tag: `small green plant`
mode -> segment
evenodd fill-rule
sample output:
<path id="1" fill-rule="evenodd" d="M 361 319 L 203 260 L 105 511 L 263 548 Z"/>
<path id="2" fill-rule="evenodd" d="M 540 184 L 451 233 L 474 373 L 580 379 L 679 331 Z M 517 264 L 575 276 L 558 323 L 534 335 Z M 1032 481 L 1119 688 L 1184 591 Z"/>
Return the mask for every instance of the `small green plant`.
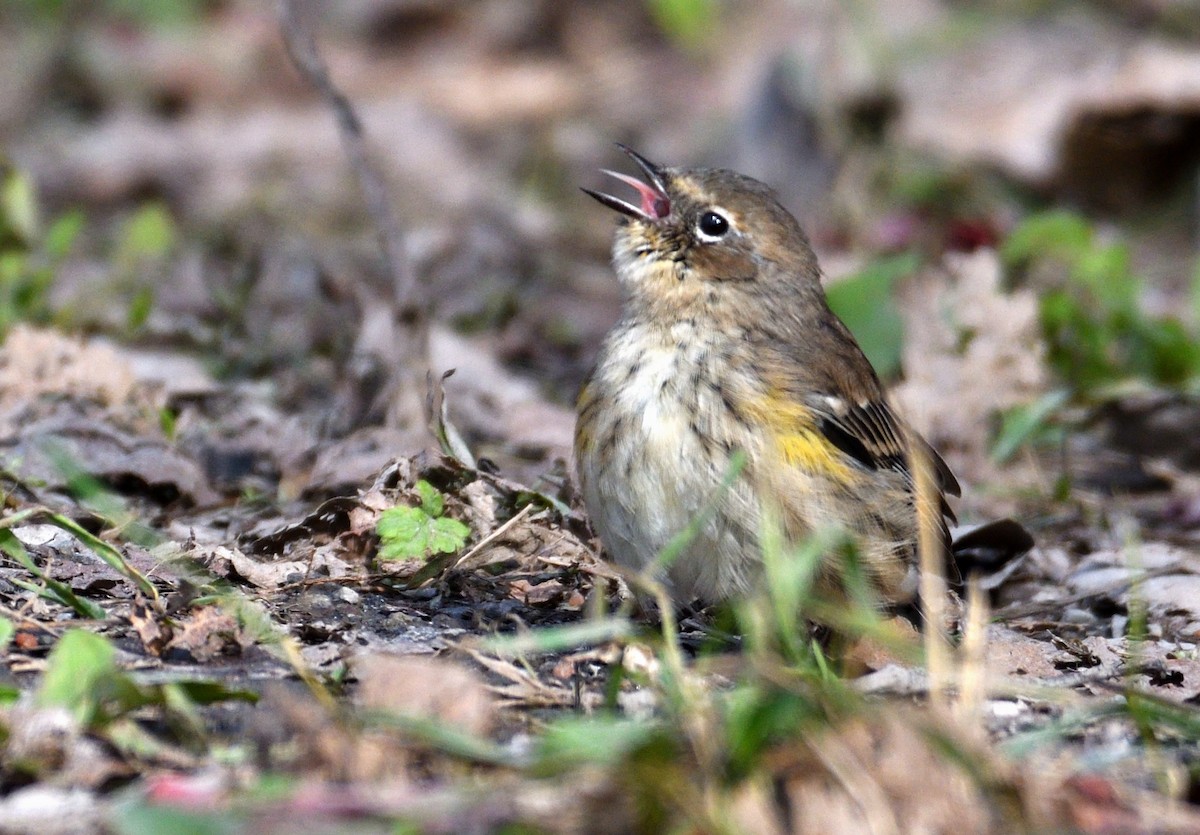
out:
<path id="1" fill-rule="evenodd" d="M 0 518 L 0 551 L 20 564 L 43 583 L 39 586 L 18 577 L 11 578 L 11 582 L 70 608 L 82 617 L 100 621 L 107 616 L 105 610 L 97 604 L 74 594 L 69 585 L 50 577 L 33 559 L 12 530 L 23 523 L 40 522 L 53 525 L 70 534 L 112 568 L 124 575 L 140 593 L 152 601 L 158 601 L 158 592 L 155 586 L 111 544 L 85 529 L 70 518 L 35 505 Z"/>
<path id="2" fill-rule="evenodd" d="M 176 224 L 166 206 L 158 202 L 151 202 L 142 206 L 125 220 L 115 242 L 112 261 L 116 285 L 126 296 L 126 327 L 132 333 L 141 329 L 150 315 L 154 301 L 154 283 L 144 278 L 161 270 L 177 245 L 178 235 Z"/>
<path id="3" fill-rule="evenodd" d="M 75 245 L 85 225 L 85 215 L 76 208 L 45 222 L 34 184 L 26 173 L 0 164 L 0 340 L 16 322 L 46 323 L 56 318 L 61 323 L 75 321 L 69 310 L 50 310 L 50 288 L 63 263 Z M 132 333 L 143 327 L 151 312 L 154 300 L 152 276 L 158 276 L 178 244 L 178 229 L 167 207 L 157 201 L 140 206 L 120 225 L 107 253 L 112 273 L 112 288 L 124 296 L 126 330 Z M 95 315 L 91 305 L 83 307 L 80 317 Z"/>
<path id="4" fill-rule="evenodd" d="M 687 49 L 697 49 L 704 45 L 716 30 L 718 7 L 716 0 L 648 0 L 648 9 L 654 21 L 670 39 L 678 45 Z"/>
<path id="5" fill-rule="evenodd" d="M 1157 387 L 1192 392 L 1200 391 L 1200 330 L 1174 315 L 1151 315 L 1141 305 L 1142 280 L 1133 272 L 1129 247 L 1122 241 L 1105 242 L 1083 216 L 1061 209 L 1031 215 L 1012 232 L 1001 247 L 1000 256 L 1009 270 L 1053 269 L 1051 286 L 1041 293 L 1039 315 L 1049 364 L 1061 384 L 1038 400 L 1003 414 L 991 450 L 992 459 L 1001 464 L 1026 445 L 1061 445 L 1072 421 L 1065 417 L 1072 403 L 1084 406 L 1109 399 L 1135 387 Z M 1193 278 L 1193 297 L 1200 312 L 1200 263 Z M 1065 497 L 1070 483 L 1063 478 L 1056 491 Z"/>
<path id="6" fill-rule="evenodd" d="M 14 324 L 20 321 L 44 322 L 49 320 L 51 313 L 48 302 L 49 290 L 59 266 L 71 249 L 83 226 L 83 214 L 77 210 L 65 213 L 47 224 L 44 220 L 32 180 L 24 172 L 0 165 L 0 341 Z"/>
<path id="7" fill-rule="evenodd" d="M 381 542 L 379 557 L 385 560 L 396 560 L 428 557 L 435 554 L 455 552 L 464 546 L 470 533 L 468 526 L 458 520 L 444 516 L 444 496 L 426 480 L 419 480 L 415 486 L 421 503 L 416 507 L 401 506 L 384 511 L 377 522 L 376 530 Z"/>
<path id="8" fill-rule="evenodd" d="M 681 651 L 671 608 L 660 586 L 661 633 L 639 635 L 621 613 L 591 622 L 591 640 L 636 641 L 642 654 L 653 647 L 655 662 L 636 669 L 613 667 L 610 688 L 615 694 L 607 708 L 588 716 L 552 717 L 521 767 L 534 776 L 559 775 L 580 768 L 607 770 L 632 800 L 638 831 L 746 832 L 729 813 L 735 799 L 755 785 L 779 785 L 779 764 L 800 762 L 827 743 L 836 747 L 853 722 L 870 723 L 888 712 L 874 707 L 836 674 L 838 663 L 814 637 L 808 621 L 814 617 L 844 637 L 868 636 L 879 646 L 895 647 L 900 656 L 917 652 L 910 639 L 897 636 L 880 617 L 863 571 L 846 570 L 846 599 L 826 600 L 818 582 L 823 558 L 854 546 L 841 531 L 827 530 L 799 544 L 787 544 L 776 520 L 763 520 L 764 580 L 753 593 L 733 604 L 732 614 L 741 638 L 739 673 L 723 686 L 714 686 L 704 668 L 728 669 L 728 648 L 690 662 Z M 502 656 L 562 649 L 582 637 L 582 623 L 494 638 L 487 646 Z M 653 715 L 634 718 L 613 710 L 624 678 L 655 696 Z M 702 511 L 657 560 L 658 567 L 668 565 L 691 536 L 703 528 L 707 514 Z M 957 750 L 952 742 L 945 746 L 948 771 L 957 755 L 970 762 L 971 753 Z M 629 579 L 646 593 L 658 586 L 652 574 Z M 741 467 L 734 466 L 727 478 L 727 489 Z"/>
<path id="9" fill-rule="evenodd" d="M 206 681 L 176 681 L 145 685 L 117 666 L 115 645 L 102 636 L 82 630 L 67 630 L 52 650 L 34 700 L 37 707 L 61 707 L 69 710 L 81 727 L 106 736 L 118 748 L 143 750 L 154 747 L 147 732 L 130 714 L 145 708 L 159 708 L 170 726 L 191 741 L 204 740 L 203 723 L 198 712 L 199 706 L 230 699 L 257 702 L 256 694 L 229 690 L 219 683 Z"/>
<path id="10" fill-rule="evenodd" d="M 1051 391 L 1034 401 L 1008 410 L 1000 416 L 1000 424 L 992 444 L 991 457 L 997 463 L 1005 463 L 1021 448 L 1027 445 L 1043 445 L 1060 444 L 1064 439 L 1066 428 L 1057 422 L 1057 416 L 1068 403 L 1070 395 L 1066 389 L 1060 388 Z"/>
<path id="11" fill-rule="evenodd" d="M 12 0 L 4 11 L 29 20 L 44 23 L 61 22 L 73 12 L 85 11 L 96 17 L 142 26 L 163 28 L 195 25 L 214 4 L 208 0 L 106 0 L 90 4 L 82 9 L 73 9 L 70 3 L 65 0 Z"/>
<path id="12" fill-rule="evenodd" d="M 1179 389 L 1193 389 L 1200 380 L 1200 333 L 1173 315 L 1150 315 L 1141 306 L 1141 281 L 1132 270 L 1129 246 L 1122 242 L 1107 243 L 1099 239 L 1092 225 L 1079 215 L 1057 209 L 1029 217 L 1015 229 L 1002 246 L 1001 257 L 1010 268 L 1023 269 L 1048 260 L 1062 268 L 1062 280 L 1041 295 L 1040 317 L 1051 366 L 1075 396 L 1087 399 L 1100 398 L 1118 386 L 1132 382 Z"/>
<path id="13" fill-rule="evenodd" d="M 831 308 L 846 324 L 881 377 L 892 377 L 899 371 L 904 334 L 903 323 L 894 299 L 893 290 L 897 282 L 915 272 L 920 265 L 920 255 L 914 251 L 874 261 L 856 274 L 828 286 L 827 297 Z"/>
<path id="14" fill-rule="evenodd" d="M 0 652 L 6 652 L 16 635 L 16 626 L 14 622 L 5 616 L 0 616 Z M 0 697 L 0 704 L 4 700 Z"/>

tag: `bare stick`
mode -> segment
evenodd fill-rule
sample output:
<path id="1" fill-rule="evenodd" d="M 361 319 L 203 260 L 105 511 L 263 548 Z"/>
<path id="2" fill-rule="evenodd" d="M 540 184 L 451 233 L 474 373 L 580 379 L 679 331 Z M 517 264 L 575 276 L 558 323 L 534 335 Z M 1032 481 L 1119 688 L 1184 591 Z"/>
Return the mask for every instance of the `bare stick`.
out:
<path id="1" fill-rule="evenodd" d="M 420 289 L 407 258 L 403 236 L 387 195 L 382 176 L 370 160 L 361 121 L 346 96 L 335 86 L 321 57 L 298 0 L 280 0 L 279 11 L 287 51 L 296 68 L 333 111 L 341 140 L 375 225 L 380 246 L 395 284 L 396 298 L 404 313 L 409 307 L 424 310 L 418 297 Z"/>
<path id="2" fill-rule="evenodd" d="M 279 0 L 278 6 L 282 32 L 288 53 L 295 67 L 333 112 L 342 144 L 357 179 L 377 236 L 391 282 L 392 298 L 387 300 L 387 311 L 382 311 L 365 287 L 355 287 L 363 319 L 357 353 L 379 355 L 391 379 L 387 394 L 389 424 L 419 425 L 422 413 L 419 393 L 428 362 L 428 317 L 426 299 L 408 258 L 403 235 L 387 193 L 383 176 L 371 161 L 361 120 L 344 94 L 336 87 L 320 54 L 307 20 L 305 0 Z M 386 320 L 379 318 L 386 312 Z"/>

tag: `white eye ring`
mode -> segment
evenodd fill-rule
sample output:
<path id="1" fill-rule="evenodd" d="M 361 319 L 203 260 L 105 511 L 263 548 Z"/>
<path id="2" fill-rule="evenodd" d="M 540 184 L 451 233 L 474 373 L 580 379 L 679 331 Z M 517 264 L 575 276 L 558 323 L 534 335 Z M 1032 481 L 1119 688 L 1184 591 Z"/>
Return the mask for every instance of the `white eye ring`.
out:
<path id="1" fill-rule="evenodd" d="M 708 209 L 701 214 L 697 222 L 696 229 L 697 234 L 700 239 L 707 242 L 714 242 L 719 240 L 727 234 L 732 229 L 732 225 L 725 214 L 714 209 Z"/>

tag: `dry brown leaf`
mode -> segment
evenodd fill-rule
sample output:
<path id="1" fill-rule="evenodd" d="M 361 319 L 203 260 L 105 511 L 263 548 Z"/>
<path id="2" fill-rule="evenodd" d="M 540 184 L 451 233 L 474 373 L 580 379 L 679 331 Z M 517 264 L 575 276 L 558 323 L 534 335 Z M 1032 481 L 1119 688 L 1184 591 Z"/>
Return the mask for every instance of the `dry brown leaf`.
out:
<path id="1" fill-rule="evenodd" d="M 870 637 L 860 637 L 847 647 L 843 661 L 847 677 L 856 678 L 870 671 L 878 671 L 889 665 L 901 665 L 911 662 L 914 652 L 914 648 L 920 645 L 921 638 L 920 634 L 910 621 L 902 617 L 892 617 L 882 625 L 889 640 L 885 643 Z M 908 658 L 898 657 L 895 649 L 896 645 L 908 645 Z"/>
<path id="2" fill-rule="evenodd" d="M 464 733 L 477 736 L 486 735 L 494 723 L 496 707 L 488 688 L 478 674 L 460 664 L 441 658 L 376 654 L 358 657 L 353 665 L 360 682 L 357 699 L 362 708 L 384 711 L 402 716 L 435 720 Z"/>
<path id="3" fill-rule="evenodd" d="M 803 742 L 791 752 L 794 759 L 776 775 L 789 801 L 779 815 L 787 831 L 798 833 L 861 832 L 918 833 L 982 833 L 1018 831 L 1030 824 L 1028 801 L 1000 816 L 990 793 L 999 790 L 1016 794 L 1016 775 L 1002 763 L 962 737 L 955 727 L 930 724 L 928 719 L 897 710 L 849 722 Z M 947 754 L 938 737 L 969 753 L 978 774 L 988 776 L 978 781 Z"/>
<path id="4" fill-rule="evenodd" d="M 535 448 L 547 458 L 559 457 L 570 458 L 574 424 L 574 410 L 549 403 L 534 382 L 509 371 L 495 357 L 490 346 L 478 340 L 471 340 L 443 328 L 431 328 L 430 341 L 431 362 L 435 368 L 453 368 L 457 373 L 445 383 L 452 420 L 461 429 L 510 442 L 516 440 L 528 452 Z"/>
<path id="5" fill-rule="evenodd" d="M 129 619 L 144 648 L 153 656 L 160 656 L 165 646 L 172 640 L 173 630 L 169 624 L 163 620 L 162 616 L 151 607 L 147 606 L 145 600 L 139 595 L 131 608 Z"/>
<path id="6" fill-rule="evenodd" d="M 267 689 L 255 719 L 262 724 L 282 724 L 286 737 L 292 739 L 300 750 L 297 759 L 307 774 L 323 773 L 336 780 L 403 780 L 410 755 L 399 742 L 382 734 L 363 734 L 355 727 L 338 722 L 330 712 L 308 695 L 287 690 L 279 686 L 272 686 Z"/>
<path id="7" fill-rule="evenodd" d="M 217 606 L 207 606 L 196 609 L 178 625 L 166 649 L 186 652 L 198 662 L 209 662 L 219 657 L 240 654 L 243 646 L 242 633 L 235 618 Z"/>
<path id="8" fill-rule="evenodd" d="M 490 691 L 501 697 L 506 707 L 562 707 L 574 704 L 574 694 L 571 689 L 544 681 L 526 667 L 508 660 L 488 655 L 472 649 L 466 649 L 467 654 L 489 672 L 507 681 L 505 685 L 489 685 Z"/>
<path id="9" fill-rule="evenodd" d="M 947 256 L 944 271 L 927 274 L 909 288 L 901 302 L 907 330 L 903 358 L 907 378 L 892 393 L 907 419 L 969 480 L 986 480 L 992 474 L 987 452 L 993 419 L 998 412 L 1027 403 L 1046 390 L 1048 380 L 1038 318 L 1037 297 L 1029 290 L 1002 291 L 1000 262 L 994 250 L 980 250 L 972 254 Z"/>
<path id="10" fill-rule="evenodd" d="M 556 603 L 565 595 L 566 589 L 562 584 L 554 580 L 549 580 L 535 585 L 524 579 L 519 578 L 509 583 L 509 595 L 527 605 L 536 606 L 543 606 Z"/>
<path id="11" fill-rule="evenodd" d="M 351 566 L 338 558 L 327 548 L 315 548 L 309 560 L 296 560 L 261 561 L 243 554 L 239 549 L 217 546 L 213 548 L 196 549 L 205 553 L 201 558 L 206 565 L 215 560 L 226 560 L 235 572 L 254 586 L 264 589 L 271 589 L 312 576 L 335 578 L 349 576 L 352 571 Z"/>
<path id="12" fill-rule="evenodd" d="M 99 402 L 105 405 L 128 404 L 147 394 L 139 389 L 135 375 L 118 350 L 109 345 L 74 337 L 24 324 L 17 324 L 7 335 L 0 353 L 0 413 L 45 395 L 66 395 Z"/>
<path id="13" fill-rule="evenodd" d="M 61 463 L 68 460 L 85 472 L 108 483 L 125 485 L 125 492 L 140 492 L 164 504 L 179 499 L 192 506 L 211 506 L 219 500 L 219 494 L 213 489 L 200 465 L 160 437 L 147 437 L 117 428 L 104 417 L 97 419 L 75 413 L 29 421 L 16 429 L 6 445 L 16 473 L 28 481 L 50 487 L 60 488 L 67 485 L 73 474 Z M 5 429 L 0 426 L 0 438 Z"/>

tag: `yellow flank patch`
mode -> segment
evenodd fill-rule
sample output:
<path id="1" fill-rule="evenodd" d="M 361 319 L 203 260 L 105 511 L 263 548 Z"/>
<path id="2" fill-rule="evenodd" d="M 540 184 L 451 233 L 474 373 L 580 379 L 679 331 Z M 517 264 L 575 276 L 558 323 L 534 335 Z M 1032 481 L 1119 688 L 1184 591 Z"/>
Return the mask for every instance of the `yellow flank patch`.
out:
<path id="1" fill-rule="evenodd" d="M 825 437 L 815 430 L 803 430 L 776 436 L 776 443 L 785 462 L 789 465 L 845 483 L 852 479 L 852 472 L 841 458 L 841 454 Z"/>
<path id="2" fill-rule="evenodd" d="M 853 480 L 854 473 L 845 461 L 842 454 L 816 427 L 811 410 L 780 395 L 769 395 L 756 403 L 748 410 L 754 418 L 773 430 L 773 438 L 780 455 L 786 464 L 845 484 Z"/>

